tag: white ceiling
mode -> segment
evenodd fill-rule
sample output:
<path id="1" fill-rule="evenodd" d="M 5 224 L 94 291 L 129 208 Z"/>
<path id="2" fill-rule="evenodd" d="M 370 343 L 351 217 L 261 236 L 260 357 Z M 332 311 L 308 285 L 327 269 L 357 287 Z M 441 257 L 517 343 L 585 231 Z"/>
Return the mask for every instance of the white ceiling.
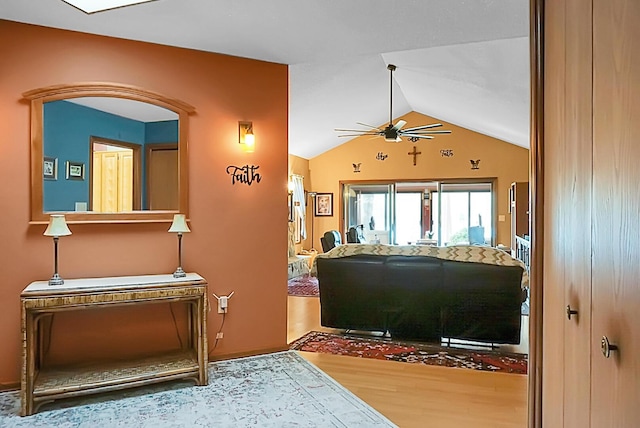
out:
<path id="1" fill-rule="evenodd" d="M 240 56 L 290 65 L 289 152 L 309 159 L 344 142 L 333 128 L 358 128 L 356 121 L 379 126 L 389 122 L 389 73 L 385 66 L 391 62 L 398 67 L 394 74 L 393 118 L 415 111 L 524 147 L 529 147 L 529 83 L 528 0 L 160 0 L 88 15 L 60 0 L 2 0 L 0 18 L 21 22 Z"/>
<path id="2" fill-rule="evenodd" d="M 119 98 L 93 97 L 81 97 L 69 99 L 67 101 L 120 116 L 132 119 L 141 122 L 152 122 L 178 120 L 178 114 L 170 110 L 154 105 L 134 100 Z"/>

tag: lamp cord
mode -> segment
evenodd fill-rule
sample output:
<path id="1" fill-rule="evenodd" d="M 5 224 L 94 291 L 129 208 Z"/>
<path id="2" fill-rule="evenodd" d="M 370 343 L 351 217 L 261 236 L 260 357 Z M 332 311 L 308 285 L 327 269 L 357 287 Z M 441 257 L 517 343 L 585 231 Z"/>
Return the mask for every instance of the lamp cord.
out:
<path id="1" fill-rule="evenodd" d="M 217 338 L 218 334 L 218 333 L 222 332 L 223 327 L 225 322 L 226 317 L 226 313 L 223 313 L 222 316 L 222 321 L 220 326 L 217 332 L 216 333 L 216 339 L 215 339 L 213 348 L 209 351 L 208 355 L 209 359 L 214 350 L 215 350 L 220 339 Z"/>

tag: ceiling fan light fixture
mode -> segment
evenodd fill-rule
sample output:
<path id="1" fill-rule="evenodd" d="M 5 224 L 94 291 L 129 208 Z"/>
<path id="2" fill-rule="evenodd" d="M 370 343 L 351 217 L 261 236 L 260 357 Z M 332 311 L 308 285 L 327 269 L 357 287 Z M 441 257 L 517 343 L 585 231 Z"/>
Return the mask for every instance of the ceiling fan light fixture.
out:
<path id="1" fill-rule="evenodd" d="M 387 142 L 400 142 L 401 140 L 398 134 L 398 130 L 392 125 L 388 125 L 384 130 L 384 140 Z"/>
<path id="2" fill-rule="evenodd" d="M 421 139 L 434 139 L 430 134 L 450 134 L 451 130 L 445 130 L 433 131 L 431 128 L 441 127 L 443 124 L 437 123 L 410 128 L 403 130 L 402 127 L 407 124 L 405 120 L 399 120 L 395 125 L 392 123 L 393 81 L 393 72 L 397 67 L 392 64 L 388 64 L 386 68 L 390 71 L 389 124 L 383 129 L 359 122 L 357 124 L 371 128 L 366 130 L 342 129 L 334 129 L 338 132 L 349 132 L 349 134 L 338 135 L 341 137 L 356 137 L 368 135 L 371 136 L 382 136 L 386 142 L 402 142 L 402 136 L 406 136 L 411 142 L 415 142 Z"/>

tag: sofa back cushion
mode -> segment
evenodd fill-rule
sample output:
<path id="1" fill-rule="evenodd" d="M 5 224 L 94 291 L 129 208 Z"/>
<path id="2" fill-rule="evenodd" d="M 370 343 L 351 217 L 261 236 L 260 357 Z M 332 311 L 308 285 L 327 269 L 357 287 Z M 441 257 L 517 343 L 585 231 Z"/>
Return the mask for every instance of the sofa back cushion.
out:
<path id="1" fill-rule="evenodd" d="M 443 280 L 443 260 L 433 257 L 395 256 L 388 256 L 386 260 L 385 282 L 388 288 L 387 302 L 386 306 L 388 329 L 393 336 L 417 340 L 438 341 L 441 334 L 441 311 L 444 297 Z"/>
<path id="2" fill-rule="evenodd" d="M 384 257 L 369 255 L 355 255 L 341 258 L 317 258 L 316 261 L 321 309 L 321 325 L 328 327 L 373 330 L 385 331 L 385 318 L 381 308 L 386 299 L 384 279 Z"/>
<path id="3" fill-rule="evenodd" d="M 518 343 L 520 338 L 520 317 L 522 297 L 521 281 L 523 270 L 520 266 L 501 266 L 453 261 L 443 261 L 444 285 L 446 291 L 445 308 L 442 314 L 443 328 L 443 336 L 462 339 L 492 341 L 496 343 Z"/>

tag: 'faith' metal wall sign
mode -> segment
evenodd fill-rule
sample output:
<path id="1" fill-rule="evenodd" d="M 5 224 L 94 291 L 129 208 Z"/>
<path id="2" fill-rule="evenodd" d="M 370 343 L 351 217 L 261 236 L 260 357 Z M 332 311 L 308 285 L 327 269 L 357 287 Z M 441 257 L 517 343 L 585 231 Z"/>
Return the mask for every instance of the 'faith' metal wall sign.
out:
<path id="1" fill-rule="evenodd" d="M 231 165 L 226 168 L 227 175 L 231 175 L 232 179 L 232 185 L 235 185 L 237 183 L 241 183 L 246 184 L 250 186 L 253 182 L 259 183 L 262 178 L 260 174 L 256 172 L 259 166 L 251 165 L 247 165 L 240 167 Z"/>

